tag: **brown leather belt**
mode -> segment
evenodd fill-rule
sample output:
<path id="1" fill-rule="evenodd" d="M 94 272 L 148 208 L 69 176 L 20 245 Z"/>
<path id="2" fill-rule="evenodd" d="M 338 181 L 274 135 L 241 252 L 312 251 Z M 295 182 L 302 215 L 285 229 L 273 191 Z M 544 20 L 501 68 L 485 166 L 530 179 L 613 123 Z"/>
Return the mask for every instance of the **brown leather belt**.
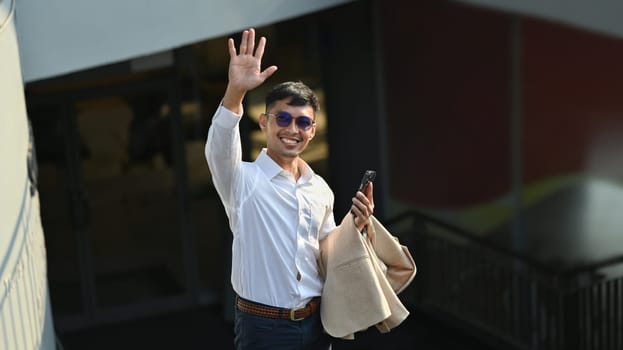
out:
<path id="1" fill-rule="evenodd" d="M 290 309 L 274 307 L 250 301 L 237 296 L 236 299 L 236 305 L 239 310 L 257 316 L 269 318 L 277 318 L 295 321 L 300 321 L 308 317 L 313 314 L 319 309 L 320 301 L 319 296 L 313 299 L 303 307 L 294 309 Z"/>

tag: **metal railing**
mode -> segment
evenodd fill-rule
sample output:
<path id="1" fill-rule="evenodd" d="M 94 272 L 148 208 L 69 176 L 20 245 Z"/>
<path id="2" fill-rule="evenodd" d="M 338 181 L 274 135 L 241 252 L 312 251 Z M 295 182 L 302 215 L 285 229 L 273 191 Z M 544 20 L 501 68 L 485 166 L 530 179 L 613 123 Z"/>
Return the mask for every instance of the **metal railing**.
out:
<path id="1" fill-rule="evenodd" d="M 413 283 L 400 297 L 417 308 L 440 315 L 467 329 L 476 331 L 506 348 L 545 350 L 618 350 L 623 349 L 623 276 L 607 277 L 600 273 L 600 269 L 623 263 L 623 256 L 574 270 L 560 271 L 508 249 L 496 245 L 467 231 L 420 212 L 408 212 L 386 222 L 389 229 L 411 250 L 418 267 L 418 273 Z"/>

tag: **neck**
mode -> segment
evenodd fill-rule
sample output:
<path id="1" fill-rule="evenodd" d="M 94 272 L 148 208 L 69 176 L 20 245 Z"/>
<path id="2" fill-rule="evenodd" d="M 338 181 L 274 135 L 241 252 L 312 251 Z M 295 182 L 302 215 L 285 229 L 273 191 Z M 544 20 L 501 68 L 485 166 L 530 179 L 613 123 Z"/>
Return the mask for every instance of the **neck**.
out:
<path id="1" fill-rule="evenodd" d="M 291 174 L 295 180 L 299 179 L 301 174 L 300 169 L 299 169 L 297 160 L 296 159 L 291 162 L 285 163 L 287 164 L 282 163 L 278 163 L 283 169 Z"/>
<path id="2" fill-rule="evenodd" d="M 299 168 L 295 165 L 295 166 L 289 169 L 284 169 L 291 173 L 294 179 L 298 181 L 298 180 L 300 177 L 300 172 Z"/>
<path id="3" fill-rule="evenodd" d="M 281 168 L 290 173 L 291 173 L 295 180 L 299 180 L 301 173 L 299 167 L 299 160 L 298 162 L 299 157 L 289 158 L 277 157 L 270 153 L 272 152 L 267 152 L 267 155 L 277 163 Z"/>

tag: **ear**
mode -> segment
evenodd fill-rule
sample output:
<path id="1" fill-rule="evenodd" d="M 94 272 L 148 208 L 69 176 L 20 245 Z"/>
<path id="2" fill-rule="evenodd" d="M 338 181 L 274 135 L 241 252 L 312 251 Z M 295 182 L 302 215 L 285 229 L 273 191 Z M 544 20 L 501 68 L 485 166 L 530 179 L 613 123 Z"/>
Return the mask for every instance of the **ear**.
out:
<path id="1" fill-rule="evenodd" d="M 266 114 L 264 113 L 263 112 L 260 116 L 259 121 L 259 125 L 262 131 L 263 131 L 266 129 L 267 125 L 267 120 L 268 118 Z"/>
<path id="2" fill-rule="evenodd" d="M 315 135 L 316 129 L 316 124 L 315 125 L 314 123 L 309 131 L 310 133 L 309 140 L 313 139 Z"/>

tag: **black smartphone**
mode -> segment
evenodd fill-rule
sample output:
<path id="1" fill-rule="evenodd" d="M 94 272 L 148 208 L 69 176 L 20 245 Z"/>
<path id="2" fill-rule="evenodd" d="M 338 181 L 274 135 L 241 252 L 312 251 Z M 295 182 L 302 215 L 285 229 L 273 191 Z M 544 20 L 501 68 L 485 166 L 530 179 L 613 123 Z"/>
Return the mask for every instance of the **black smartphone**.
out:
<path id="1" fill-rule="evenodd" d="M 358 190 L 359 191 L 363 192 L 365 195 L 365 191 L 369 183 L 374 181 L 374 180 L 376 176 L 376 171 L 372 170 L 366 170 L 363 176 L 360 184 Z"/>
<path id="2" fill-rule="evenodd" d="M 365 191 L 369 184 L 374 181 L 374 180 L 376 176 L 376 171 L 372 170 L 366 170 L 363 175 L 361 182 L 358 188 L 358 191 L 360 191 L 365 194 Z M 351 212 L 354 216 L 354 213 L 351 209 Z"/>

